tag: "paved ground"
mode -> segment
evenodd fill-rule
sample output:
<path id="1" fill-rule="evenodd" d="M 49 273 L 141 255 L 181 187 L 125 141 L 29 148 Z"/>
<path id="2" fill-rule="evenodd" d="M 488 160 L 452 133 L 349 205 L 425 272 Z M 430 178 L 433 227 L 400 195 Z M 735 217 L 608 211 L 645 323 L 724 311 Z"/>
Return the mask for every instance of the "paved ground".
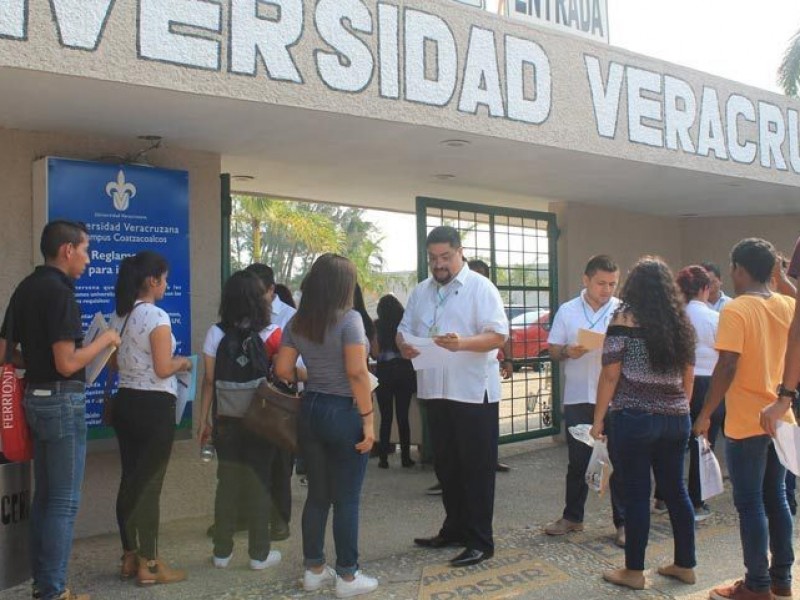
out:
<path id="1" fill-rule="evenodd" d="M 623 552 L 613 545 L 608 500 L 591 496 L 587 506 L 586 532 L 563 538 L 550 538 L 542 534 L 542 527 L 561 513 L 566 446 L 548 440 L 501 447 L 502 458 L 514 468 L 510 474 L 499 474 L 495 518 L 498 551 L 494 559 L 471 569 L 453 570 L 446 565 L 454 550 L 423 550 L 412 547 L 413 536 L 435 534 L 443 514 L 439 498 L 424 495 L 424 489 L 435 481 L 430 470 L 399 468 L 399 457 L 392 457 L 390 470 L 378 470 L 376 461 L 370 461 L 362 508 L 361 546 L 363 571 L 380 578 L 380 588 L 367 598 L 409 600 L 457 600 L 474 597 L 493 599 L 525 598 L 529 599 L 676 598 L 691 600 L 706 598 L 709 587 L 741 576 L 742 570 L 736 518 L 729 491 L 711 502 L 715 514 L 698 527 L 698 585 L 688 586 L 657 576 L 654 566 L 670 560 L 673 546 L 667 516 L 654 516 L 647 557 L 649 588 L 641 592 L 625 591 L 602 581 L 599 574 L 604 568 L 622 565 Z M 330 589 L 327 594 L 303 593 L 298 584 L 301 568 L 299 518 L 294 518 L 291 538 L 274 546 L 283 553 L 283 563 L 265 573 L 247 570 L 246 537 L 239 537 L 230 569 L 223 571 L 210 568 L 210 542 L 204 535 L 209 519 L 186 519 L 163 526 L 162 555 L 190 572 L 187 583 L 144 590 L 116 579 L 117 559 L 120 553 L 117 536 L 109 535 L 78 540 L 74 548 L 70 574 L 73 590 L 91 593 L 94 600 L 154 599 L 245 600 L 294 598 L 309 599 L 333 597 Z M 0 600 L 29 599 L 29 588 L 25 585 L 0 593 Z M 295 480 L 295 516 L 300 514 L 305 491 Z"/>

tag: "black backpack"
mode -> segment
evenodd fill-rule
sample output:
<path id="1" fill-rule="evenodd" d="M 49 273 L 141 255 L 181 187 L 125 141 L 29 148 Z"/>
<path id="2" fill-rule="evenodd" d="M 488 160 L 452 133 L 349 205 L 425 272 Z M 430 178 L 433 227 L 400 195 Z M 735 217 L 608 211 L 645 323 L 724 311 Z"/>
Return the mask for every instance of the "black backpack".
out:
<path id="1" fill-rule="evenodd" d="M 241 418 L 247 410 L 259 385 L 270 378 L 270 362 L 263 342 L 256 331 L 235 327 L 226 329 L 220 324 L 216 324 L 225 334 L 219 344 L 216 355 L 214 367 L 214 414 L 219 416 Z"/>

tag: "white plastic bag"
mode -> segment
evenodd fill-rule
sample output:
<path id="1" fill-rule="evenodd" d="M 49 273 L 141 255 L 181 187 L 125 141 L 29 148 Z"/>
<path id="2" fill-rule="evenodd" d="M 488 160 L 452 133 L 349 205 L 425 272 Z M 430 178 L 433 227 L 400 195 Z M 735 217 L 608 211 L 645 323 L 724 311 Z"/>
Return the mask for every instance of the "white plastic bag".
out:
<path id="1" fill-rule="evenodd" d="M 588 487 L 602 496 L 608 487 L 609 479 L 613 470 L 609 456 L 606 442 L 599 440 L 594 440 L 593 448 L 589 463 L 586 471 L 585 478 Z"/>
<path id="2" fill-rule="evenodd" d="M 590 433 L 592 425 L 587 424 L 578 424 L 580 425 L 575 425 L 568 428 L 569 433 L 577 440 L 586 444 L 591 447 L 594 447 L 595 441 Z"/>
<path id="3" fill-rule="evenodd" d="M 716 457 L 710 445 L 705 436 L 698 436 L 697 440 L 699 447 L 699 473 L 701 492 L 701 499 L 704 501 L 723 492 L 723 480 L 720 467 Z"/>

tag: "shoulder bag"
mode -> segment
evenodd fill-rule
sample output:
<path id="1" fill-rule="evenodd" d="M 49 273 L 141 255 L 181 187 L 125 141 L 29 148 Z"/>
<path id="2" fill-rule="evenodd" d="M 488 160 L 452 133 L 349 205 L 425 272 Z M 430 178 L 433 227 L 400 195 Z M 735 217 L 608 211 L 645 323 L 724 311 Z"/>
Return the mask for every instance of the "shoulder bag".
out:
<path id="1" fill-rule="evenodd" d="M 17 370 L 13 362 L 13 354 L 15 346 L 14 338 L 13 317 L 14 309 L 12 300 L 7 323 L 7 330 L 6 351 L 0 371 L 0 422 L 2 426 L 0 430 L 0 441 L 2 441 L 2 452 L 6 459 L 12 462 L 24 462 L 33 459 L 33 439 L 26 418 L 23 403 L 25 388 L 25 380 L 17 375 Z"/>
<path id="2" fill-rule="evenodd" d="M 281 383 L 266 381 L 259 385 L 251 402 L 243 418 L 243 425 L 252 432 L 264 438 L 277 446 L 294 454 L 298 451 L 297 423 L 300 406 L 300 396 Z"/>

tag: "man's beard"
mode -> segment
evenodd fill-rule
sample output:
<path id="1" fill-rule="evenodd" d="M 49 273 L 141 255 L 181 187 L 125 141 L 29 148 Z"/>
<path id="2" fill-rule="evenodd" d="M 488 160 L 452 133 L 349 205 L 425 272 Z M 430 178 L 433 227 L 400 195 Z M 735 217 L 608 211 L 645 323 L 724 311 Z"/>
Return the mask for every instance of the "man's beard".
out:
<path id="1" fill-rule="evenodd" d="M 441 285 L 445 285 L 450 282 L 453 278 L 453 274 L 448 270 L 444 271 L 435 271 L 433 274 L 434 279 Z M 443 279 L 439 278 L 443 276 Z"/>

